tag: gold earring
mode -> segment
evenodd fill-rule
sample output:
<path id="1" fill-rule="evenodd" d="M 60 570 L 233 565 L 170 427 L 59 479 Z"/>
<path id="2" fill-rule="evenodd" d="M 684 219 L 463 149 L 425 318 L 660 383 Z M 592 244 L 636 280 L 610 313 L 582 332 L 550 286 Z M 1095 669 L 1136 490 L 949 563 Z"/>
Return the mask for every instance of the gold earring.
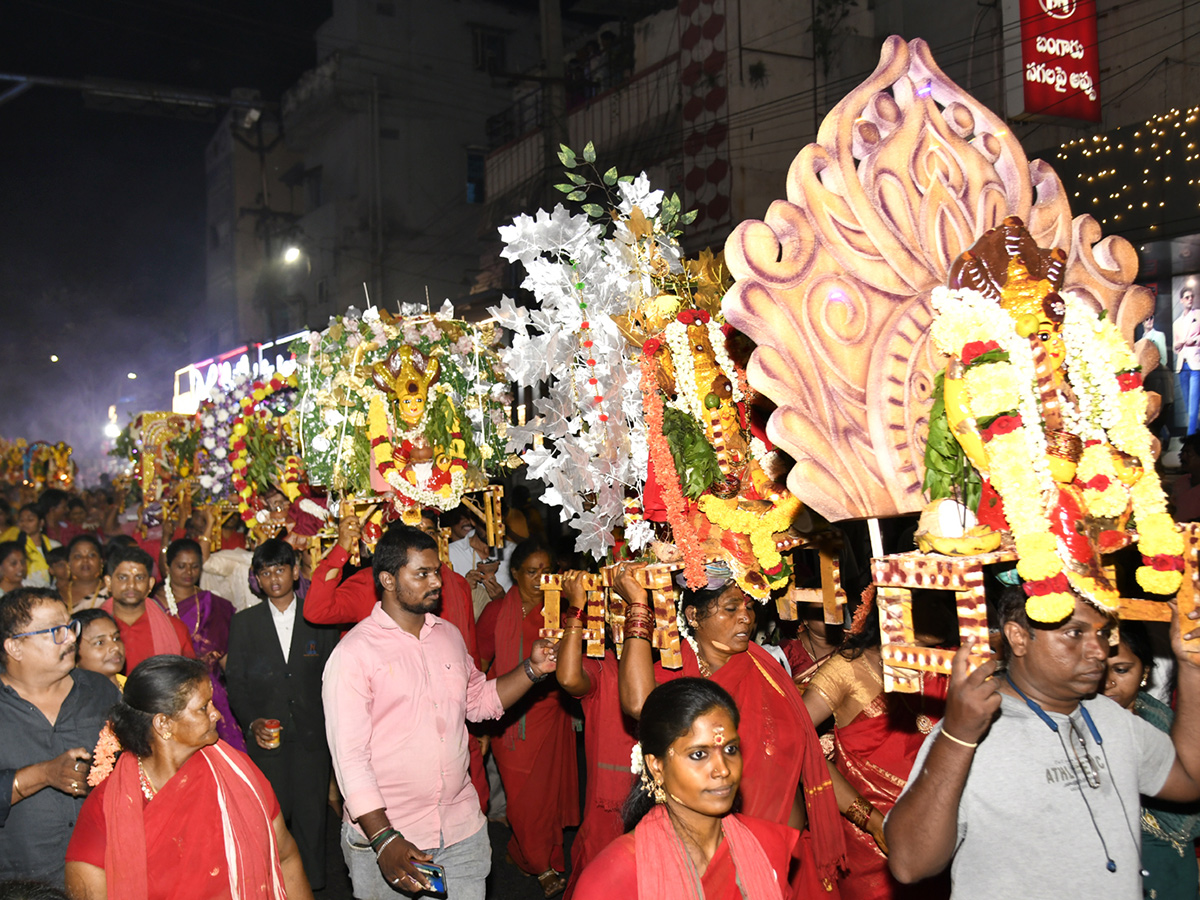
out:
<path id="1" fill-rule="evenodd" d="M 1144 688 L 1148 685 L 1148 674 L 1144 674 L 1141 679 L 1139 687 Z"/>
<path id="2" fill-rule="evenodd" d="M 647 770 L 643 769 L 641 776 L 641 784 L 644 791 L 654 799 L 655 803 L 660 804 L 664 803 L 666 799 L 666 795 L 661 783 L 652 780 Z"/>

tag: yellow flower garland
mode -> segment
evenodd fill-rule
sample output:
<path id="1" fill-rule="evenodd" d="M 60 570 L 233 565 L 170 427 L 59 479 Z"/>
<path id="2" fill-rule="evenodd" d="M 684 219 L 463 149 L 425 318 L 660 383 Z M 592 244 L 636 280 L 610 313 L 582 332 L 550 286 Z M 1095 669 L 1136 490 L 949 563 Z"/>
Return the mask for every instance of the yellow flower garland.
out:
<path id="1" fill-rule="evenodd" d="M 782 559 L 775 545 L 774 535 L 787 529 L 795 517 L 800 507 L 800 500 L 790 494 L 763 513 L 757 513 L 737 508 L 737 498 L 722 499 L 706 493 L 697 502 L 701 511 L 712 524 L 728 531 L 744 534 L 749 537 L 753 551 L 764 572 L 764 576 L 770 581 L 771 577 L 765 573 L 779 566 Z"/>

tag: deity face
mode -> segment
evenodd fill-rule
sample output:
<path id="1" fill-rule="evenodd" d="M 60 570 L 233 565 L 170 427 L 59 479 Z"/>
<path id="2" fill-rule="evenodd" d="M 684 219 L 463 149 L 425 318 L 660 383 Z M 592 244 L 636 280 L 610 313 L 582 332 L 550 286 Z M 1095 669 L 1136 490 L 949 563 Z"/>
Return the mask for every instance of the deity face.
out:
<path id="1" fill-rule="evenodd" d="M 410 390 L 398 395 L 400 419 L 409 427 L 415 426 L 420 420 L 424 412 L 427 401 L 427 394 L 418 390 L 416 384 L 409 384 Z"/>
<path id="2" fill-rule="evenodd" d="M 1066 353 L 1065 342 L 1061 335 L 1062 325 L 1051 322 L 1048 318 L 1043 318 L 1039 321 L 1035 337 L 1042 343 L 1043 349 L 1053 369 L 1057 370 L 1061 369 L 1065 361 Z"/>

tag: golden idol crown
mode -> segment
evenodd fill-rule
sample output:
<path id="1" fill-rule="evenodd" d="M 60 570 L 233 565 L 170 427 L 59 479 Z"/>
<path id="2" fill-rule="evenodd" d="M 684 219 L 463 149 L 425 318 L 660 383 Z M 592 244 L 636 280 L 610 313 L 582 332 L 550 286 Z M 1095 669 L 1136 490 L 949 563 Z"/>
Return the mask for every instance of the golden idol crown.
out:
<path id="1" fill-rule="evenodd" d="M 376 364 L 373 371 L 374 380 L 381 389 L 388 390 L 400 397 L 407 395 L 422 396 L 426 394 L 430 385 L 437 379 L 440 369 L 439 361 L 434 356 L 425 361 L 424 371 L 417 367 L 417 359 L 424 359 L 416 348 L 406 345 L 394 351 L 385 362 Z"/>

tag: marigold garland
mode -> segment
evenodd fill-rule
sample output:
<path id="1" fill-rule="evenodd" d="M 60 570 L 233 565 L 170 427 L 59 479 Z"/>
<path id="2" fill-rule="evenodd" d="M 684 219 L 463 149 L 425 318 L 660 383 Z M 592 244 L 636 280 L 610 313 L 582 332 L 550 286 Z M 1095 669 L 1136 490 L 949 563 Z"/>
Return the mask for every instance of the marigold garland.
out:
<path id="1" fill-rule="evenodd" d="M 932 298 L 939 315 L 931 334 L 939 348 L 966 364 L 995 348 L 1009 352 L 1009 361 L 989 362 L 967 369 L 962 378 L 972 417 L 999 416 L 984 432 L 992 483 L 1003 499 L 1020 558 L 1017 568 L 1031 597 L 1026 611 L 1038 621 L 1055 621 L 1070 612 L 1061 563 L 1047 517 L 1047 499 L 1053 496 L 1040 467 L 1044 465 L 1044 438 L 1039 427 L 1015 427 L 1009 414 L 1018 408 L 1024 422 L 1040 423 L 1031 358 L 1027 361 L 1028 341 L 1016 334 L 1014 323 L 997 302 L 970 290 L 954 291 L 939 287 Z M 1064 402 L 1064 415 L 1072 430 L 1089 443 L 1076 473 L 1090 511 L 1101 517 L 1119 516 L 1130 502 L 1145 563 L 1135 575 L 1143 588 L 1155 593 L 1174 594 L 1181 582 L 1183 539 L 1166 512 L 1165 496 L 1153 465 L 1152 439 L 1144 424 L 1147 399 L 1131 348 L 1114 324 L 1099 316 L 1084 300 L 1068 294 L 1062 332 L 1069 375 L 1078 406 Z M 1128 491 L 1120 479 L 1105 437 L 1118 450 L 1136 459 L 1144 472 Z"/>
<path id="2" fill-rule="evenodd" d="M 230 464 L 233 471 L 232 482 L 237 494 L 237 509 L 244 522 L 249 525 L 255 521 L 255 513 L 250 503 L 256 495 L 255 488 L 245 477 L 249 462 L 246 438 L 249 431 L 248 421 L 253 418 L 264 417 L 261 405 L 267 398 L 284 389 L 298 387 L 298 378 L 294 373 L 286 377 L 274 376 L 267 382 L 254 382 L 250 395 L 240 401 L 241 410 L 233 419 L 232 429 L 233 440 L 230 447 Z M 294 467 L 289 465 L 282 474 L 280 487 L 287 496 L 292 489 L 298 494 L 298 485 L 301 475 L 298 465 Z"/>
<path id="3" fill-rule="evenodd" d="M 684 558 L 684 574 L 689 588 L 699 589 L 707 583 L 703 557 L 697 538 L 687 518 L 687 504 L 679 486 L 679 478 L 670 449 L 663 434 L 663 403 L 659 394 L 653 354 L 643 350 L 640 360 L 641 375 L 639 385 L 641 390 L 648 435 L 649 457 L 661 489 L 674 541 Z"/>
<path id="4" fill-rule="evenodd" d="M 714 524 L 727 531 L 744 534 L 749 537 L 754 554 L 759 563 L 770 586 L 779 587 L 786 579 L 781 570 L 782 558 L 776 547 L 774 535 L 784 531 L 790 526 L 800 507 L 800 500 L 789 494 L 770 509 L 760 513 L 740 509 L 736 498 L 723 499 L 712 495 L 704 495 L 698 501 L 701 512 Z M 771 572 L 777 573 L 773 579 Z"/>

